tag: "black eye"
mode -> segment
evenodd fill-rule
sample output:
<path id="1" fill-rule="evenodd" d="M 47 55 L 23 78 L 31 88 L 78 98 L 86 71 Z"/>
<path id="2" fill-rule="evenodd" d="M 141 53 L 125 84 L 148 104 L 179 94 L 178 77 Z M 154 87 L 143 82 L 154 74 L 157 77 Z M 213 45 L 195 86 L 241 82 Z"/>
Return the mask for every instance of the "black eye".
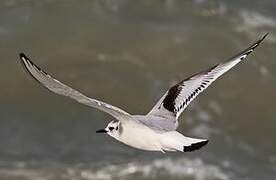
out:
<path id="1" fill-rule="evenodd" d="M 114 128 L 115 127 L 109 127 L 109 129 L 111 132 Z"/>
<path id="2" fill-rule="evenodd" d="M 118 125 L 116 128 L 116 132 L 118 129 Z"/>

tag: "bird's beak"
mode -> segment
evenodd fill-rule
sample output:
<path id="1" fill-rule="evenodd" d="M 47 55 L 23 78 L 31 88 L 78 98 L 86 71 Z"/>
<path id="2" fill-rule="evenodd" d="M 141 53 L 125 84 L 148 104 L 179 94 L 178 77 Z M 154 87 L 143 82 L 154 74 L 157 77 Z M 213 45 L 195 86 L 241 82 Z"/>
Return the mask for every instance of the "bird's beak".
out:
<path id="1" fill-rule="evenodd" d="M 96 133 L 106 133 L 108 132 L 104 129 L 99 129 L 101 130 L 97 130 Z"/>

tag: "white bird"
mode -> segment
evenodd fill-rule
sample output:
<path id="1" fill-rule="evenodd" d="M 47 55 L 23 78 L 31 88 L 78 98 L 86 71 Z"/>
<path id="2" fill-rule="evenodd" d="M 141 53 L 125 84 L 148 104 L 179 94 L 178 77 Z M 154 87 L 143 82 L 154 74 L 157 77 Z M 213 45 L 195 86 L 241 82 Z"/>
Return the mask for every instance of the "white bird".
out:
<path id="1" fill-rule="evenodd" d="M 119 108 L 98 100 L 90 98 L 53 78 L 41 69 L 22 53 L 20 53 L 20 58 L 22 63 L 31 76 L 49 90 L 60 95 L 67 96 L 81 103 L 101 110 L 113 116 L 116 120 L 110 122 L 106 128 L 96 131 L 98 133 L 106 133 L 117 140 L 135 148 L 151 151 L 160 151 L 164 153 L 166 151 L 176 151 L 187 152 L 197 150 L 208 143 L 208 139 L 200 139 L 187 137 L 176 131 L 178 124 L 178 118 L 183 111 L 196 96 L 202 92 L 213 82 L 222 75 L 244 59 L 263 41 L 267 34 L 265 34 L 262 38 L 247 48 L 223 63 L 218 64 L 208 69 L 183 80 L 169 89 L 161 98 L 149 113 L 145 115 L 132 115 Z"/>

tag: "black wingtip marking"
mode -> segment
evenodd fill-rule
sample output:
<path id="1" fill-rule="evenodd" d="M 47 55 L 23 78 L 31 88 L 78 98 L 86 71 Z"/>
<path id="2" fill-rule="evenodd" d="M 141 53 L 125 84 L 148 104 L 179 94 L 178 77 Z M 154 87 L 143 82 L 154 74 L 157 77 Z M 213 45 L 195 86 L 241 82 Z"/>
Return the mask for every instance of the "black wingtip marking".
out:
<path id="1" fill-rule="evenodd" d="M 36 65 L 23 53 L 19 53 L 19 56 L 21 61 L 20 61 L 22 65 L 23 66 L 25 71 L 39 83 L 41 84 L 41 83 L 30 71 L 28 67 L 29 65 L 27 64 L 32 64 L 30 65 L 36 68 L 36 69 L 42 73 L 44 73 L 44 75 L 48 75 L 47 73 L 43 71 Z"/>
<path id="2" fill-rule="evenodd" d="M 42 83 L 39 81 L 38 80 L 29 70 L 26 63 L 28 63 L 26 61 L 30 62 L 33 66 L 33 64 L 27 57 L 24 53 L 20 53 L 19 56 L 21 61 L 20 61 L 22 65 L 24 68 L 23 68 L 25 71 L 26 72 L 32 77 L 34 78 L 32 79 L 35 79 L 38 83 Z"/>
<path id="3" fill-rule="evenodd" d="M 20 53 L 19 55 L 20 59 L 20 61 L 25 70 L 29 73 L 30 73 L 26 65 L 26 62 L 24 61 L 30 61 L 26 56 L 24 53 Z"/>
<path id="4" fill-rule="evenodd" d="M 252 49 L 256 48 L 268 35 L 270 33 L 265 33 L 267 34 L 263 35 L 263 37 L 256 42 L 253 46 Z"/>
<path id="5" fill-rule="evenodd" d="M 28 71 L 29 71 L 27 67 L 26 62 L 27 61 L 29 63 L 39 71 L 45 75 L 47 75 L 49 74 L 44 71 L 38 66 L 31 61 L 24 53 L 20 53 L 19 55 L 21 60 L 24 61 L 25 61 L 23 64 Z"/>
<path id="6" fill-rule="evenodd" d="M 269 33 L 267 33 L 262 37 L 261 41 L 265 39 Z"/>
<path id="7" fill-rule="evenodd" d="M 258 40 L 253 44 L 238 54 L 228 59 L 228 60 L 225 62 L 230 61 L 236 58 L 240 57 L 240 60 L 243 60 L 250 54 L 255 50 L 255 48 L 259 46 L 268 35 L 270 33 L 266 33 L 266 34 L 262 36 L 263 37 Z"/>
<path id="8" fill-rule="evenodd" d="M 20 53 L 19 55 L 21 62 L 21 63 L 25 68 L 27 71 L 28 72 L 31 74 L 27 66 L 28 62 L 29 63 L 33 66 L 35 66 L 33 62 L 23 53 Z"/>
<path id="9" fill-rule="evenodd" d="M 33 63 L 24 53 L 20 53 L 19 55 L 21 60 L 29 62 L 32 66 L 34 66 L 39 70 L 41 70 L 38 66 Z"/>
<path id="10" fill-rule="evenodd" d="M 33 66 L 35 66 L 33 62 L 23 53 L 20 53 L 19 56 L 22 63 L 25 68 L 29 71 L 27 67 L 27 64 L 25 63 L 29 63 Z"/>
<path id="11" fill-rule="evenodd" d="M 261 44 L 263 40 L 267 37 L 268 33 L 266 33 L 263 37 L 255 42 L 252 46 L 248 48 L 246 53 L 244 54 L 248 55 L 252 52 L 253 52 L 254 49 L 260 45 L 260 42 Z"/>
<path id="12" fill-rule="evenodd" d="M 204 140 L 206 141 L 202 141 L 197 143 L 192 144 L 189 146 L 184 146 L 183 152 L 184 151 L 185 152 L 189 152 L 197 150 L 204 146 L 208 144 L 209 140 Z"/>
<path id="13" fill-rule="evenodd" d="M 27 59 L 26 55 L 24 53 L 20 53 L 19 56 L 21 59 L 23 59 L 21 58 Z"/>

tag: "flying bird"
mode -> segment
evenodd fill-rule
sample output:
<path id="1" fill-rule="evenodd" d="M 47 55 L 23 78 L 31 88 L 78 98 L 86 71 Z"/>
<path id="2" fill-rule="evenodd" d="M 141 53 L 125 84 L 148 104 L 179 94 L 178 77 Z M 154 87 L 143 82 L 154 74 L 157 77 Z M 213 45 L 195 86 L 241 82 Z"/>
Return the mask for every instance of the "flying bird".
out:
<path id="1" fill-rule="evenodd" d="M 82 104 L 98 109 L 107 113 L 116 119 L 110 122 L 104 129 L 96 131 L 98 133 L 105 133 L 121 142 L 138 149 L 150 151 L 162 151 L 160 152 L 173 151 L 189 152 L 199 149 L 208 143 L 207 139 L 190 138 L 185 136 L 177 131 L 178 124 L 178 119 L 181 114 L 190 103 L 193 100 L 219 77 L 243 60 L 264 40 L 267 35 L 266 33 L 263 37 L 241 52 L 224 62 L 216 65 L 204 71 L 195 74 L 181 81 L 169 89 L 146 115 L 132 115 L 119 108 L 96 99 L 90 98 L 76 90 L 53 78 L 30 60 L 23 52 L 19 54 L 21 62 L 27 71 L 32 77 L 49 90 L 57 94 L 69 97 Z"/>

